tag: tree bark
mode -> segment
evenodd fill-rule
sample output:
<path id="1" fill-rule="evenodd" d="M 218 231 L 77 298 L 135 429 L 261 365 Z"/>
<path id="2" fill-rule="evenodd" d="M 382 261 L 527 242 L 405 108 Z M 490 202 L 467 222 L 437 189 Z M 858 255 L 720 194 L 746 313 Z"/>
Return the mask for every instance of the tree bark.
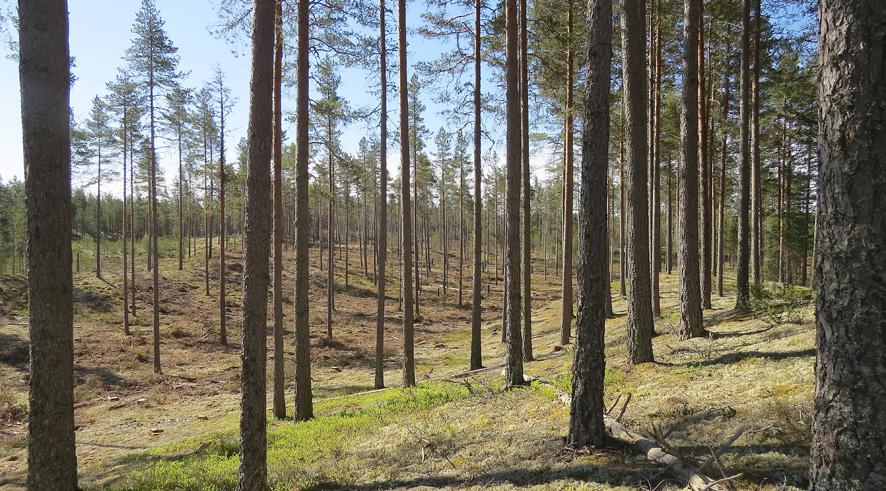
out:
<path id="1" fill-rule="evenodd" d="M 749 69 L 750 57 L 750 0 L 743 0 L 742 13 L 740 93 L 740 153 L 738 203 L 738 258 L 736 282 L 736 310 L 743 311 L 749 308 L 749 268 L 751 249 L 750 238 L 751 178 L 750 136 L 750 114 L 751 110 L 750 95 L 750 73 Z"/>
<path id="2" fill-rule="evenodd" d="M 286 415 L 285 398 L 283 302 L 282 282 L 283 272 L 283 242 L 284 226 L 282 168 L 282 81 L 284 45 L 282 11 L 282 0 L 275 0 L 273 80 L 273 247 L 274 260 L 273 281 L 273 323 L 274 359 L 273 414 L 276 419 L 285 419 Z"/>
<path id="3" fill-rule="evenodd" d="M 761 8 L 760 0 L 754 0 L 753 67 L 752 79 L 750 80 L 751 94 L 751 129 L 750 134 L 751 156 L 751 208 L 752 212 L 751 221 L 751 246 L 752 262 L 751 269 L 754 285 L 759 284 L 762 278 L 763 232 L 762 187 L 760 152 L 759 139 L 760 141 L 759 128 L 760 97 L 759 88 L 761 40 L 760 42 Z"/>
<path id="4" fill-rule="evenodd" d="M 378 270 L 377 283 L 377 310 L 375 356 L 375 371 L 374 388 L 379 389 L 384 387 L 384 341 L 386 285 L 387 241 L 387 182 L 388 178 L 387 163 L 387 58 L 386 33 L 386 11 L 385 0 L 379 0 L 380 44 L 380 157 L 378 209 L 378 253 L 377 266 Z"/>
<path id="5" fill-rule="evenodd" d="M 810 478 L 812 490 L 855 489 L 886 489 L 886 446 L 882 440 L 886 429 L 886 414 L 881 410 L 886 402 L 886 338 L 884 334 L 886 303 L 882 288 L 886 281 L 886 216 L 882 212 L 886 204 L 884 163 L 886 159 L 886 64 L 883 53 L 886 12 L 880 2 L 861 0 L 844 1 L 824 0 L 819 3 L 819 137 L 819 201 L 816 269 L 817 345 L 815 404 Z"/>
<path id="6" fill-rule="evenodd" d="M 572 113 L 574 93 L 574 51 L 571 45 L 573 33 L 573 8 L 574 0 L 567 0 L 567 36 L 570 44 L 567 49 L 566 58 L 566 98 L 564 110 L 565 117 L 563 192 L 563 238 L 562 242 L 563 260 L 561 326 L 561 344 L 569 344 L 571 336 L 571 326 L 573 315 L 572 272 L 573 172 L 573 123 L 574 117 Z"/>
<path id="7" fill-rule="evenodd" d="M 681 321 L 680 326 L 680 335 L 682 339 L 703 336 L 705 332 L 703 322 L 699 271 L 698 202 L 699 139 L 698 116 L 699 110 L 698 94 L 702 91 L 699 88 L 699 65 L 697 44 L 700 37 L 699 30 L 700 6 L 701 0 L 685 0 L 683 71 L 681 125 L 681 147 L 680 178 L 683 188 L 680 200 L 679 249 L 680 259 L 679 264 L 680 276 L 679 280 Z"/>
<path id="8" fill-rule="evenodd" d="M 519 57 L 519 34 L 517 8 L 517 0 L 506 0 L 505 7 L 506 35 L 506 62 L 505 66 L 507 115 L 506 120 L 506 243 L 507 307 L 502 327 L 506 332 L 505 379 L 505 387 L 524 385 L 522 348 L 521 317 L 522 306 L 521 299 L 520 214 L 521 154 L 521 127 Z"/>
<path id="9" fill-rule="evenodd" d="M 224 138 L 225 134 L 224 128 L 225 118 L 225 96 L 223 88 L 219 86 L 220 122 L 220 129 L 219 138 L 220 142 L 219 159 L 219 207 L 220 211 L 219 222 L 219 306 L 220 328 L 220 341 L 223 346 L 227 346 L 226 317 L 226 244 L 227 228 L 225 202 L 225 183 L 226 183 Z"/>
<path id="10" fill-rule="evenodd" d="M 644 0 L 622 0 L 621 29 L 622 27 L 623 63 L 626 106 L 626 181 L 628 185 L 626 236 L 628 307 L 627 326 L 628 362 L 634 364 L 653 361 L 652 336 L 654 325 L 651 304 L 651 286 L 649 266 L 647 174 L 646 89 L 646 78 L 644 74 L 645 51 Z"/>
<path id="11" fill-rule="evenodd" d="M 297 58 L 296 73 L 297 83 L 296 96 L 297 100 L 296 121 L 296 251 L 295 278 L 295 403 L 294 421 L 306 421 L 313 417 L 311 381 L 309 308 L 309 236 L 311 231 L 309 203 L 309 81 L 309 12 L 310 0 L 298 0 L 297 9 Z"/>
<path id="12" fill-rule="evenodd" d="M 472 296 L 471 346 L 470 367 L 473 370 L 482 368 L 481 325 L 482 305 L 481 307 L 482 270 L 483 266 L 481 262 L 482 248 L 482 202 L 481 185 L 482 181 L 481 142 L 481 47 L 481 12 L 482 0 L 475 0 L 474 7 L 474 124 L 473 132 L 474 142 L 474 157 L 473 162 L 474 172 L 473 261 Z"/>
<path id="13" fill-rule="evenodd" d="M 244 240 L 245 255 L 241 367 L 240 464 L 238 488 L 242 490 L 262 490 L 267 489 L 266 339 L 269 269 L 268 253 L 270 245 L 272 206 L 268 194 L 272 184 L 269 163 L 277 147 L 274 128 L 277 119 L 274 115 L 276 107 L 272 93 L 275 85 L 275 0 L 254 0 L 253 7 L 252 48 L 252 68 L 250 84 L 249 124 L 247 141 L 248 163 Z M 279 249 L 279 243 L 275 238 L 275 249 Z"/>
<path id="14" fill-rule="evenodd" d="M 414 357 L 413 298 L 412 286 L 413 272 L 413 216 L 410 189 L 409 116 L 408 104 L 407 53 L 406 38 L 407 34 L 406 17 L 406 0 L 398 0 L 398 39 L 399 93 L 401 152 L 401 234 L 403 261 L 403 366 L 402 377 L 404 387 L 416 386 Z"/>
<path id="15" fill-rule="evenodd" d="M 701 249 L 701 271 L 700 292 L 703 309 L 711 309 L 712 265 L 712 216 L 711 199 L 712 193 L 709 163 L 708 128 L 707 88 L 705 82 L 705 45 L 704 22 L 704 2 L 700 1 L 698 7 L 698 24 L 697 66 L 698 78 L 697 95 L 698 105 L 697 109 L 698 117 L 698 166 L 701 183 L 701 214 L 702 228 Z"/>
<path id="16" fill-rule="evenodd" d="M 28 441 L 28 488 L 36 490 L 77 490 L 77 464 L 75 447 L 73 369 L 73 290 L 71 241 L 72 227 L 70 137 L 70 55 L 68 41 L 68 8 L 66 0 L 33 0 L 19 4 L 19 75 L 21 87 L 21 107 L 27 214 L 30 360 Z"/>
<path id="17" fill-rule="evenodd" d="M 533 361 L 532 324 L 531 258 L 532 254 L 531 245 L 531 205 L 530 200 L 531 194 L 529 148 L 529 86 L 528 63 L 528 27 L 527 0 L 520 0 L 519 43 L 520 110 L 521 146 L 522 189 L 522 269 L 524 273 L 522 279 L 522 324 L 523 357 L 524 361 Z"/>
<path id="18" fill-rule="evenodd" d="M 609 92 L 611 71 L 612 0 L 590 0 L 588 15 L 588 61 L 582 151 L 580 210 L 583 216 L 580 222 L 579 241 L 581 250 L 578 276 L 579 288 L 578 316 L 576 323 L 576 336 L 568 443 L 575 446 L 600 446 L 605 443 L 606 434 L 603 422 L 604 412 L 604 381 L 605 367 L 604 346 L 606 284 L 610 281 L 606 272 L 607 232 L 606 192 L 608 177 L 609 122 Z"/>

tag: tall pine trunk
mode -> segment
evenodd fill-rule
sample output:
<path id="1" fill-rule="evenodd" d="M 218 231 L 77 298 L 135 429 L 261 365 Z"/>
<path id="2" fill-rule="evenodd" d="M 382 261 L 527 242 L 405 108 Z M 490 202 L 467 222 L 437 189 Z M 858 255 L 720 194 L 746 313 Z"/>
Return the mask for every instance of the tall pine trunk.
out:
<path id="1" fill-rule="evenodd" d="M 240 461 L 238 489 L 243 490 L 268 490 L 267 478 L 266 339 L 269 269 L 268 253 L 270 245 L 272 209 L 269 193 L 272 183 L 269 163 L 272 159 L 275 136 L 274 129 L 275 124 L 273 96 L 275 73 L 275 0 L 254 0 L 253 7 L 252 48 L 252 68 L 250 81 L 249 122 L 247 145 L 248 167 L 246 186 L 244 228 L 244 247 L 245 261 L 243 285 L 244 290 L 242 332 L 241 371 Z M 280 245 L 275 239 L 275 249 Z"/>
<path id="2" fill-rule="evenodd" d="M 524 385 L 521 323 L 520 319 L 523 306 L 521 302 L 520 211 L 521 173 L 521 130 L 519 56 L 519 38 L 517 0 L 506 0 L 505 5 L 506 37 L 506 60 L 505 67 L 506 89 L 506 185 L 505 193 L 506 215 L 506 309 L 502 325 L 506 335 L 505 366 L 505 387 Z"/>
<path id="3" fill-rule="evenodd" d="M 528 48 L 527 0 L 520 0 L 519 40 L 519 68 L 520 118 L 522 185 L 522 267 L 523 272 L 522 285 L 522 325 L 523 357 L 525 361 L 533 361 L 532 325 L 531 256 L 531 205 L 530 201 L 531 193 L 529 151 L 529 101 Z"/>
<path id="4" fill-rule="evenodd" d="M 387 241 L 387 181 L 388 177 L 387 164 L 387 59 L 386 32 L 386 11 L 385 0 L 379 0 L 380 44 L 380 138 L 379 173 L 378 222 L 377 283 L 377 309 L 375 355 L 375 371 L 374 388 L 379 389 L 384 387 L 384 341 L 386 285 Z"/>
<path id="5" fill-rule="evenodd" d="M 472 295 L 471 340 L 470 370 L 482 368 L 481 327 L 481 318 L 482 308 L 481 304 L 482 274 L 483 265 L 482 260 L 482 200 L 481 187 L 482 179 L 481 156 L 481 45 L 481 12 L 482 0 L 475 0 L 474 7 L 474 102 L 473 106 L 474 116 L 473 127 L 474 146 L 473 171 L 474 171 L 473 262 Z"/>
<path id="6" fill-rule="evenodd" d="M 750 132 L 751 93 L 750 86 L 750 0 L 743 0 L 742 15 L 740 78 L 740 151 L 738 205 L 738 258 L 736 282 L 736 310 L 745 311 L 750 305 L 749 280 L 749 272 L 751 249 L 750 237 L 751 179 Z"/>
<path id="7" fill-rule="evenodd" d="M 297 44 L 296 79 L 297 83 L 296 96 L 296 211 L 296 253 L 295 276 L 295 376 L 294 421 L 304 421 L 313 418 L 310 354 L 309 295 L 309 242 L 311 229 L 309 203 L 309 144 L 308 140 L 309 126 L 309 12 L 310 0 L 298 0 L 297 9 Z"/>
<path id="8" fill-rule="evenodd" d="M 560 344 L 569 344 L 571 336 L 571 326 L 573 315 L 572 275 L 573 175 L 573 128 L 574 68 L 574 51 L 570 43 L 566 53 L 566 98 L 564 110 L 565 116 L 564 155 L 563 192 L 563 239 L 562 246 L 563 256 L 562 301 L 560 335 Z M 574 0 L 567 0 L 567 36 L 571 43 L 573 32 L 573 8 Z"/>
<path id="9" fill-rule="evenodd" d="M 680 198 L 679 251 L 680 256 L 679 267 L 680 314 L 681 312 L 680 335 L 682 339 L 703 336 L 705 332 L 703 323 L 699 269 L 698 204 L 698 171 L 700 163 L 698 116 L 699 110 L 699 64 L 697 44 L 699 40 L 700 0 L 685 0 L 683 71 L 681 125 L 681 157 L 679 176 L 683 191 Z"/>
<path id="10" fill-rule="evenodd" d="M 27 448 L 29 489 L 76 490 L 77 486 L 74 416 L 73 289 L 71 240 L 72 228 L 70 135 L 70 57 L 68 43 L 68 10 L 66 0 L 32 0 L 19 5 L 19 74 L 21 89 L 21 103 L 23 154 L 28 171 L 25 177 L 28 240 L 29 334 L 30 338 L 29 417 Z"/>
<path id="11" fill-rule="evenodd" d="M 586 88 L 582 151 L 580 210 L 582 218 L 579 222 L 580 263 L 578 273 L 579 295 L 575 350 L 573 366 L 572 400 L 568 443 L 575 446 L 602 446 L 607 438 L 603 424 L 605 360 L 604 356 L 605 304 L 609 279 L 606 270 L 607 233 L 606 190 L 608 178 L 609 118 L 609 92 L 611 72 L 611 52 L 612 0 L 590 0 L 588 16 L 588 76 Z"/>
<path id="12" fill-rule="evenodd" d="M 408 108 L 407 57 L 406 38 L 407 34 L 406 17 L 406 0 L 398 0 L 398 43 L 399 91 L 401 159 L 401 235 L 403 263 L 403 284 L 402 288 L 403 302 L 403 368 L 402 377 L 404 386 L 411 387 L 416 385 L 415 375 L 412 282 L 413 254 L 413 218 L 410 191 L 409 114 Z"/>
<path id="13" fill-rule="evenodd" d="M 884 333 L 886 265 L 886 194 L 882 193 L 886 182 L 886 60 L 883 56 L 884 30 L 886 14 L 881 2 L 867 0 L 819 1 L 820 30 L 818 91 L 820 108 L 819 143 L 820 166 L 819 183 L 818 248 L 815 274 L 817 318 L 816 384 L 810 480 L 813 491 L 844 489 L 886 489 L 886 419 L 883 384 L 886 374 L 886 337 Z"/>
<path id="14" fill-rule="evenodd" d="M 626 201 L 626 241 L 628 308 L 627 330 L 628 361 L 633 364 L 653 361 L 652 336 L 654 325 L 651 303 L 651 286 L 649 266 L 647 173 L 646 90 L 646 78 L 644 74 L 645 51 L 644 0 L 622 0 L 621 28 L 622 32 L 623 62 L 626 108 L 625 112 L 626 124 L 626 177 L 628 197 Z"/>
<path id="15" fill-rule="evenodd" d="M 273 258 L 274 262 L 273 279 L 273 336 L 274 346 L 273 411 L 275 419 L 285 419 L 286 415 L 285 403 L 284 342 L 282 278 L 283 268 L 283 240 L 284 230 L 282 164 L 282 82 L 284 40 L 283 35 L 282 0 L 276 0 L 275 3 L 273 81 Z"/>

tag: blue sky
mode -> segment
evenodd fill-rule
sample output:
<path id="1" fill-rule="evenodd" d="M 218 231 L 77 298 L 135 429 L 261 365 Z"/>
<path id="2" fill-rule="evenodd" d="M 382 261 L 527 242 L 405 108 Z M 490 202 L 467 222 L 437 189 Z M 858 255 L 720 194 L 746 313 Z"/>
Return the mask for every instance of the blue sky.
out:
<path id="1" fill-rule="evenodd" d="M 212 76 L 214 65 L 219 65 L 226 74 L 228 87 L 237 100 L 228 123 L 230 131 L 227 137 L 228 159 L 235 160 L 236 145 L 245 134 L 248 116 L 247 104 L 248 100 L 249 64 L 246 39 L 240 43 L 238 56 L 227 41 L 215 38 L 209 29 L 216 21 L 216 0 L 156 0 L 166 24 L 167 33 L 179 51 L 181 70 L 190 72 L 184 85 L 198 88 Z M 106 94 L 105 84 L 114 78 L 118 67 L 123 66 L 122 56 L 132 41 L 131 27 L 141 0 L 69 0 L 71 53 L 76 59 L 75 73 L 77 81 L 72 89 L 71 104 L 79 121 L 88 113 L 94 96 Z M 21 180 L 23 167 L 21 140 L 19 87 L 17 67 L 14 61 L 3 57 L 0 61 L 0 106 L 5 109 L 0 117 L 0 176 L 4 181 L 16 176 Z M 342 94 L 353 107 L 376 106 L 369 89 L 377 74 L 349 69 L 342 77 Z M 415 36 L 410 36 L 409 64 L 434 58 L 440 49 L 438 44 Z M 342 144 L 346 151 L 355 151 L 360 138 L 375 129 L 358 122 L 345 129 Z M 438 113 L 442 108 L 430 100 L 428 88 L 423 98 L 428 109 L 425 114 L 426 124 L 433 135 L 444 122 Z M 417 25 L 425 3 L 412 2 L 408 11 L 408 25 Z M 174 166 L 172 155 L 161 148 L 159 154 L 162 166 L 171 173 Z M 284 92 L 284 111 L 292 111 L 294 107 L 294 89 Z M 396 122 L 396 93 L 389 93 L 390 116 Z M 397 151 L 393 144 L 389 152 L 393 167 L 397 166 Z M 284 121 L 284 134 L 295 134 L 293 124 Z"/>

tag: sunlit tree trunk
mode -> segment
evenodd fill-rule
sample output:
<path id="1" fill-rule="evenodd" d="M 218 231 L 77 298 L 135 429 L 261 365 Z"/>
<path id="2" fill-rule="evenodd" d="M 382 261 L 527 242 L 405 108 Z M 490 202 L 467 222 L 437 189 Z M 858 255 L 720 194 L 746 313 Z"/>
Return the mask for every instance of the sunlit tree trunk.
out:
<path id="1" fill-rule="evenodd" d="M 810 490 L 886 489 L 886 417 L 883 386 L 886 375 L 886 335 L 884 331 L 886 300 L 882 290 L 886 280 L 886 215 L 882 214 L 886 204 L 884 164 L 886 157 L 886 60 L 882 55 L 886 14 L 880 1 L 860 0 L 823 0 L 819 2 L 819 136 L 819 180 L 818 255 L 815 269 L 817 348 Z"/>
<path id="2" fill-rule="evenodd" d="M 68 8 L 66 0 L 32 0 L 20 3 L 18 11 L 19 33 L 18 55 L 21 102 L 23 157 L 28 170 L 25 175 L 28 240 L 28 288 L 30 353 L 29 402 L 27 451 L 28 464 L 27 488 L 35 490 L 78 490 L 74 419 L 73 289 L 71 239 L 72 229 L 70 131 L 70 55 L 68 41 Z"/>

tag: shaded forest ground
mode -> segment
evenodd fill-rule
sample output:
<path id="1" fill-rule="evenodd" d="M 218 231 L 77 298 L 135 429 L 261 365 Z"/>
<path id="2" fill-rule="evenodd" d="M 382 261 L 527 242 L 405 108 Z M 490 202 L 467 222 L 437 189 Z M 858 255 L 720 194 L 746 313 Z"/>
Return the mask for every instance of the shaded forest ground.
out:
<path id="1" fill-rule="evenodd" d="M 350 251 L 350 288 L 344 288 L 344 267 L 339 260 L 333 340 L 325 339 L 325 274 L 319 268 L 318 250 L 312 250 L 311 310 L 313 379 L 317 419 L 309 423 L 271 422 L 269 429 L 270 481 L 275 488 L 356 489 L 469 486 L 612 489 L 651 489 L 680 488 L 667 473 L 624 448 L 585 453 L 563 448 L 569 415 L 552 388 L 537 382 L 526 388 L 502 393 L 498 365 L 502 359 L 500 322 L 501 284 L 491 273 L 484 291 L 484 363 L 491 369 L 455 378 L 468 367 L 470 308 L 457 306 L 457 257 L 453 259 L 449 292 L 443 299 L 441 255 L 437 253 L 430 282 L 422 275 L 424 290 L 416 336 L 417 390 L 399 389 L 401 332 L 395 285 L 389 298 L 386 337 L 386 390 L 372 392 L 375 300 L 372 279 L 363 275 L 356 247 Z M 212 260 L 210 297 L 204 291 L 202 257 L 192 258 L 179 273 L 169 243 L 162 261 L 162 375 L 152 374 L 148 276 L 139 264 L 138 312 L 131 337 L 123 335 L 113 252 L 104 268 L 104 281 L 85 271 L 75 275 L 75 413 L 81 485 L 87 488 L 152 489 L 224 489 L 236 486 L 239 391 L 239 319 L 241 270 L 239 246 L 234 241 L 228 271 L 229 347 L 217 343 L 217 261 Z M 774 286 L 755 292 L 754 313 L 740 317 L 730 310 L 734 302 L 728 280 L 726 298 L 714 298 L 714 309 L 704 313 L 711 336 L 682 342 L 676 334 L 679 315 L 675 274 L 661 276 L 663 316 L 657 320 L 656 363 L 631 368 L 625 364 L 623 300 L 615 295 L 616 318 L 607 321 L 607 402 L 627 393 L 633 395 L 623 420 L 632 429 L 649 435 L 669 433 L 664 442 L 678 455 L 701 462 L 741 425 L 749 430 L 706 471 L 714 478 L 742 472 L 741 489 L 805 487 L 813 384 L 814 326 L 810 291 Z M 24 278 L 0 277 L 0 487 L 22 488 L 25 472 L 28 341 Z M 546 278 L 537 260 L 533 280 L 535 361 L 526 366 L 527 373 L 569 391 L 572 346 L 559 347 L 559 280 L 551 265 Z M 292 411 L 292 264 L 286 264 L 285 281 L 287 408 Z M 396 251 L 388 271 L 396 286 Z M 466 302 L 470 296 L 469 267 L 464 280 Z"/>

